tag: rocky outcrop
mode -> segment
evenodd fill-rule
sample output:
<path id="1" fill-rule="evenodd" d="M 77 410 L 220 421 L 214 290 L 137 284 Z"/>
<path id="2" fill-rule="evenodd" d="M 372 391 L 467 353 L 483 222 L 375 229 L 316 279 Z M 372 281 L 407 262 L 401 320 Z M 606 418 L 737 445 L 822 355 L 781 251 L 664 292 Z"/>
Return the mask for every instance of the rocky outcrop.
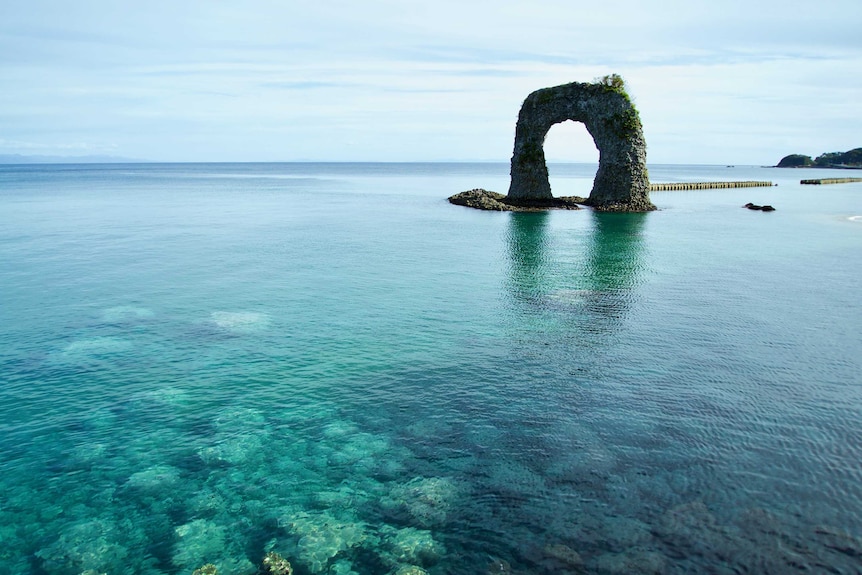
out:
<path id="1" fill-rule="evenodd" d="M 743 207 L 751 210 L 769 212 L 775 211 L 774 207 L 770 205 L 759 205 L 748 202 Z"/>
<path id="2" fill-rule="evenodd" d="M 576 210 L 581 209 L 578 204 L 583 204 L 587 201 L 581 197 L 564 197 L 535 200 L 514 201 L 499 193 L 478 188 L 456 194 L 447 198 L 450 203 L 478 209 L 493 211 L 541 211 L 549 209 L 561 209 Z"/>
<path id="3" fill-rule="evenodd" d="M 775 167 L 784 168 L 809 167 L 814 165 L 814 162 L 810 156 L 799 154 L 791 154 L 782 158 Z"/>
<path id="4" fill-rule="evenodd" d="M 646 145 L 638 112 L 625 92 L 622 79 L 614 74 L 593 83 L 572 83 L 538 90 L 530 94 L 523 103 L 518 119 L 511 165 L 511 182 L 506 201 L 513 204 L 553 200 L 543 148 L 545 136 L 553 125 L 569 120 L 582 122 L 592 136 L 600 154 L 599 166 L 587 204 L 600 211 L 642 212 L 655 209 L 649 198 L 649 184 L 646 166 Z"/>

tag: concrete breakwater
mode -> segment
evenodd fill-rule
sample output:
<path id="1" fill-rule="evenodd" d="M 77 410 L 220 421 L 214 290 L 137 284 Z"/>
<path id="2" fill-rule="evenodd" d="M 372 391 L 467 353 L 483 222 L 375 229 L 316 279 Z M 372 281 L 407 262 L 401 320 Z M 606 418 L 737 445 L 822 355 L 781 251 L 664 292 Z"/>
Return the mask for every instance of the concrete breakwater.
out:
<path id="1" fill-rule="evenodd" d="M 733 188 L 764 187 L 770 187 L 774 184 L 769 181 L 725 181 L 721 182 L 691 182 L 650 184 L 650 192 L 657 191 L 670 191 L 693 190 Z"/>
<path id="2" fill-rule="evenodd" d="M 862 182 L 862 178 L 854 178 L 835 178 L 813 179 L 801 180 L 800 183 L 804 185 L 838 184 L 841 183 L 845 183 Z"/>

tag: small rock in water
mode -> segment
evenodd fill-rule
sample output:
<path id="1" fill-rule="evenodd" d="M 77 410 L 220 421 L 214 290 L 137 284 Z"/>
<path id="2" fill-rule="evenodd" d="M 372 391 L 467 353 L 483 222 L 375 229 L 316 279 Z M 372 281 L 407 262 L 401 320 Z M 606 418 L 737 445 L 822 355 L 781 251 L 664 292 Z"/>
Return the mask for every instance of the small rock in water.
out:
<path id="1" fill-rule="evenodd" d="M 753 210 L 768 212 L 776 211 L 774 207 L 770 205 L 759 205 L 748 202 L 743 207 Z"/>

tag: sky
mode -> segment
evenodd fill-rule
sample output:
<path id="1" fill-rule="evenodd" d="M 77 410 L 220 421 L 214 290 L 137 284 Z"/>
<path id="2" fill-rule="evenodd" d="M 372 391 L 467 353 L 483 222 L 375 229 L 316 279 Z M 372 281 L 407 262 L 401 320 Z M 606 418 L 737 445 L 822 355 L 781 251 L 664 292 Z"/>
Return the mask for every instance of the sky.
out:
<path id="1" fill-rule="evenodd" d="M 155 161 L 510 161 L 516 118 L 523 99 L 535 89 L 617 73 L 623 76 L 643 121 L 649 163 L 772 165 L 789 153 L 817 154 L 862 147 L 862 1 L 728 0 L 590 0 L 441 0 L 417 3 L 407 0 L 146 0 L 0 0 L 0 154 L 49 155 L 108 155 Z M 567 122 L 551 128 L 544 147 L 549 161 L 597 162 L 598 152 L 582 124 Z"/>

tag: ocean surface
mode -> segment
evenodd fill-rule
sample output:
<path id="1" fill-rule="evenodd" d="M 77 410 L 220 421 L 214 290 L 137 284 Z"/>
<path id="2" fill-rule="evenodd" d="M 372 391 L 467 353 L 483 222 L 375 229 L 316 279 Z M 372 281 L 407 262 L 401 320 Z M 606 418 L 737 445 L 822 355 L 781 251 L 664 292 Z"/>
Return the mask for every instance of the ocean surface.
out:
<path id="1" fill-rule="evenodd" d="M 187 574 L 210 562 L 223 574 L 252 575 L 270 550 L 289 558 L 297 575 L 422 574 L 861 573 L 862 560 L 862 183 L 803 187 L 800 178 L 853 176 L 855 172 L 712 166 L 650 166 L 651 181 L 772 180 L 776 187 L 652 193 L 658 211 L 646 214 L 600 214 L 587 210 L 525 214 L 482 212 L 447 204 L 447 195 L 478 187 L 507 192 L 507 164 L 129 164 L 0 166 L 0 575 Z M 550 166 L 554 195 L 588 195 L 596 166 L 575 164 Z M 746 201 L 776 206 L 772 214 L 742 209 Z"/>

